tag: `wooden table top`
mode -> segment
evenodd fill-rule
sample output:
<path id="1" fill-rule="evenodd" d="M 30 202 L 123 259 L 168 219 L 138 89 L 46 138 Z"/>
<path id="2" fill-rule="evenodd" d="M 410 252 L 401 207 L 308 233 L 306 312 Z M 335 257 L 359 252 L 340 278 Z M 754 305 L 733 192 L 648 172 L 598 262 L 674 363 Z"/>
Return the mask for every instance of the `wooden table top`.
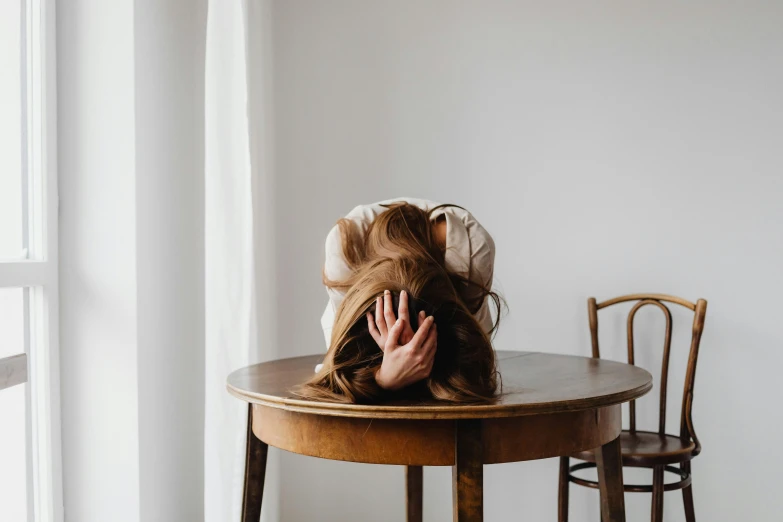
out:
<path id="1" fill-rule="evenodd" d="M 227 380 L 228 392 L 244 401 L 287 410 L 322 415 L 371 418 L 424 419 L 444 419 L 512 417 L 591 409 L 619 404 L 642 396 L 652 388 L 652 377 L 646 370 L 622 363 L 586 357 L 532 352 L 497 351 L 498 367 L 502 382 L 502 391 L 496 402 L 485 404 L 457 405 L 429 402 L 404 403 L 400 402 L 368 405 L 328 403 L 301 399 L 291 393 L 292 388 L 302 383 L 313 374 L 314 366 L 323 360 L 323 354 L 277 360 L 245 367 L 230 374 Z"/>

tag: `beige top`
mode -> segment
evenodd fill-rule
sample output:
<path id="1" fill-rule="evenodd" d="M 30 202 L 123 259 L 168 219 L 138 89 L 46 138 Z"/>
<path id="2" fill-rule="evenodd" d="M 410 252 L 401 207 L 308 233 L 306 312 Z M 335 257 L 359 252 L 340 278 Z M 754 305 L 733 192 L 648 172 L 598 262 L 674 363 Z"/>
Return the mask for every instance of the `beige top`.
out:
<path id="1" fill-rule="evenodd" d="M 468 211 L 454 207 L 446 207 L 436 210 L 432 215 L 433 220 L 444 214 L 446 222 L 446 246 L 445 259 L 446 267 L 449 271 L 459 274 L 491 289 L 493 274 L 495 246 L 491 236 Z M 346 280 L 351 274 L 351 270 L 343 257 L 341 234 L 336 224 L 327 236 L 324 271 L 327 278 L 334 281 Z M 383 205 L 399 202 L 404 202 L 415 205 L 425 210 L 438 206 L 435 202 L 412 198 L 396 198 L 368 205 L 361 205 L 354 208 L 346 217 L 358 225 L 360 231 L 364 232 L 379 214 L 387 210 Z M 337 290 L 327 288 L 329 300 L 321 320 L 327 347 L 329 346 L 336 312 L 345 295 Z M 493 324 L 488 304 L 486 300 L 475 316 L 488 333 L 491 329 Z"/>

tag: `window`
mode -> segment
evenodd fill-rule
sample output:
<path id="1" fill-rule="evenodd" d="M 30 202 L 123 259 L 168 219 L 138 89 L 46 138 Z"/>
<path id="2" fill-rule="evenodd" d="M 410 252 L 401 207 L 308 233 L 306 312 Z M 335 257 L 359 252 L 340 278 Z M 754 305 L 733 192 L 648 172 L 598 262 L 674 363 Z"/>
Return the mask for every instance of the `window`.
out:
<path id="1" fill-rule="evenodd" d="M 0 3 L 0 464 L 0 519 L 17 521 L 61 522 L 63 518 L 60 455 L 58 336 L 57 214 L 55 71 L 54 55 L 55 35 L 54 0 L 7 0 Z"/>

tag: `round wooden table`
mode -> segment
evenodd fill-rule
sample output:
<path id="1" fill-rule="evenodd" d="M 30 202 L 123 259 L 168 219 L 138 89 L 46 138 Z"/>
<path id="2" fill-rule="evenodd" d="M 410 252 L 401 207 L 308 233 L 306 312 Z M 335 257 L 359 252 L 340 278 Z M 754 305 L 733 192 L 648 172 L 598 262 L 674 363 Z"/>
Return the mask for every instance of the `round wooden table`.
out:
<path id="1" fill-rule="evenodd" d="M 259 522 L 268 445 L 296 453 L 335 460 L 406 466 L 407 521 L 422 521 L 422 466 L 453 466 L 454 521 L 463 522 L 483 521 L 483 465 L 530 460 L 568 455 L 596 447 L 602 517 L 605 522 L 625 521 L 619 437 L 621 430 L 621 404 L 646 394 L 652 386 L 652 376 L 643 369 L 617 362 L 583 357 L 539 353 L 498 351 L 498 365 L 502 380 L 502 393 L 495 403 L 478 405 L 447 405 L 431 403 L 367 405 L 339 404 L 302 400 L 293 396 L 290 390 L 311 376 L 315 365 L 323 360 L 323 354 L 279 360 L 250 366 L 233 372 L 227 379 L 228 392 L 249 403 L 245 483 L 242 522 Z"/>

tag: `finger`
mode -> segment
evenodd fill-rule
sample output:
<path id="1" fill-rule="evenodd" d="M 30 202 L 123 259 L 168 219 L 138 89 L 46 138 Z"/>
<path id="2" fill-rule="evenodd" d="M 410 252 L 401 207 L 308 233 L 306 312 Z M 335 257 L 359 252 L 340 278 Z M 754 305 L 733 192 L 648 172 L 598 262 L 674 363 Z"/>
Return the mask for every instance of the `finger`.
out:
<path id="1" fill-rule="evenodd" d="M 427 340 L 423 349 L 426 350 L 424 358 L 425 372 L 428 377 L 434 365 L 434 362 L 437 350 L 437 327 L 432 328 Z"/>
<path id="2" fill-rule="evenodd" d="M 434 323 L 434 319 L 432 316 L 428 316 L 420 326 L 413 338 L 411 342 L 415 348 L 421 347 L 425 340 L 426 340 L 429 333 L 430 329 Z"/>
<path id="3" fill-rule="evenodd" d="M 375 323 L 375 320 L 373 316 L 370 312 L 367 312 L 366 317 L 367 317 L 368 327 L 370 333 L 373 339 L 380 345 L 381 338 L 382 338 L 380 333 Z"/>
<path id="4" fill-rule="evenodd" d="M 431 376 L 434 365 L 435 358 L 434 356 L 435 352 L 433 349 L 432 355 L 428 355 L 421 363 L 420 369 L 418 375 L 420 379 L 425 379 Z"/>
<path id="5" fill-rule="evenodd" d="M 426 314 L 423 310 L 419 312 L 418 317 L 418 327 L 422 327 L 421 326 L 426 318 Z"/>
<path id="6" fill-rule="evenodd" d="M 412 328 L 409 313 L 409 298 L 407 292 L 401 290 L 400 296 L 400 300 L 398 312 L 398 318 L 405 322 L 401 339 L 402 343 L 407 343 L 413 336 L 414 332 Z"/>
<path id="7" fill-rule="evenodd" d="M 427 337 L 422 345 L 422 351 L 425 355 L 427 357 L 433 356 L 437 346 L 437 325 L 433 325 L 431 328 Z"/>
<path id="8" fill-rule="evenodd" d="M 382 336 L 387 335 L 387 328 L 385 320 L 383 317 L 384 308 L 383 303 L 383 299 L 379 296 L 376 301 L 375 321 L 378 329 Z"/>
<path id="9" fill-rule="evenodd" d="M 385 347 L 386 350 L 392 350 L 398 346 L 399 337 L 403 330 L 404 321 L 399 320 L 389 329 Z"/>
<path id="10" fill-rule="evenodd" d="M 421 363 L 427 372 L 428 372 L 433 363 L 437 349 L 437 334 L 433 334 L 431 330 L 431 334 L 425 342 L 425 345 L 420 349 L 418 353 L 421 354 Z M 430 336 L 435 337 L 431 342 Z"/>
<path id="11" fill-rule="evenodd" d="M 410 321 L 406 320 L 404 322 L 402 339 L 404 343 L 408 341 L 413 338 L 414 332 L 410 323 Z"/>
<path id="12" fill-rule="evenodd" d="M 384 293 L 384 298 L 383 315 L 385 319 L 387 328 L 390 329 L 395 325 L 396 319 L 394 312 L 392 297 L 391 293 L 388 289 Z"/>
<path id="13" fill-rule="evenodd" d="M 426 365 L 424 370 L 425 374 L 425 377 L 429 377 L 431 375 L 434 364 L 435 357 L 434 356 L 434 352 L 433 350 L 433 355 L 428 361 Z"/>
<path id="14" fill-rule="evenodd" d="M 409 317 L 408 294 L 404 290 L 400 292 L 399 306 L 398 313 L 398 317 L 407 322 L 409 322 Z"/>

